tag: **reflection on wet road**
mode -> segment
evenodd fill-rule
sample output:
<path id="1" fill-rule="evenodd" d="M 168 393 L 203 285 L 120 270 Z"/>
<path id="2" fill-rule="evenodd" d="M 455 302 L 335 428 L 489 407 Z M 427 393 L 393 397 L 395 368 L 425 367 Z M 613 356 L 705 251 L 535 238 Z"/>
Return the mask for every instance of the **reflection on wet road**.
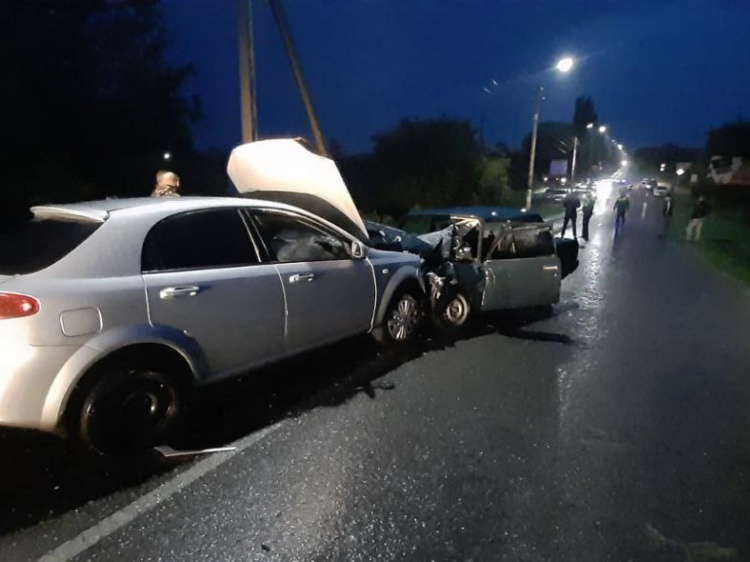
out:
<path id="1" fill-rule="evenodd" d="M 519 561 L 686 560 L 750 560 L 750 356 L 750 294 L 708 267 L 676 236 L 659 240 L 659 202 L 637 191 L 624 228 L 615 237 L 612 194 L 598 203 L 579 270 L 564 282 L 562 298 L 551 317 L 512 313 L 490 319 L 460 341 L 432 341 L 403 353 L 385 352 L 363 340 L 354 340 L 214 389 L 196 407 L 185 447 L 217 446 L 239 439 L 240 449 L 208 464 L 143 459 L 114 465 L 70 455 L 53 439 L 1 434 L 3 459 L 12 459 L 0 484 L 0 560 L 35 560 L 57 548 L 77 560 L 507 560 Z M 168 491 L 169 496 L 155 503 L 152 498 Z"/>

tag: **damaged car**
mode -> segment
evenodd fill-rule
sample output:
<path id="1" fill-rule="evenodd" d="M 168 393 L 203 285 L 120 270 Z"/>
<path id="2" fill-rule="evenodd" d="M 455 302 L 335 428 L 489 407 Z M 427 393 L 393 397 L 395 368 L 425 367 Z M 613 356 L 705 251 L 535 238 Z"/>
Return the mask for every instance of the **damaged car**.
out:
<path id="1" fill-rule="evenodd" d="M 237 189 L 324 186 L 332 207 L 320 209 L 334 220 L 280 202 L 232 197 L 186 197 L 113 199 L 73 204 L 37 206 L 0 226 L 0 425 L 58 433 L 102 452 L 131 452 L 166 442 L 181 419 L 188 395 L 199 387 L 356 334 L 371 333 L 381 340 L 405 343 L 418 332 L 424 293 L 420 258 L 412 253 L 382 251 L 366 246 L 367 233 L 358 216 L 347 211 L 354 207 L 334 166 L 292 141 L 264 141 L 239 147 L 230 158 L 228 171 Z"/>
<path id="2" fill-rule="evenodd" d="M 447 209 L 425 209 L 414 211 L 407 216 L 399 230 L 374 223 L 367 224 L 371 238 L 376 247 L 401 248 L 421 256 L 423 260 L 423 274 L 428 284 L 434 319 L 442 327 L 456 329 L 465 326 L 473 314 L 513 309 L 546 307 L 559 302 L 562 280 L 577 269 L 579 248 L 576 240 L 553 237 L 551 224 L 547 223 L 536 213 L 504 207 L 468 207 Z"/>

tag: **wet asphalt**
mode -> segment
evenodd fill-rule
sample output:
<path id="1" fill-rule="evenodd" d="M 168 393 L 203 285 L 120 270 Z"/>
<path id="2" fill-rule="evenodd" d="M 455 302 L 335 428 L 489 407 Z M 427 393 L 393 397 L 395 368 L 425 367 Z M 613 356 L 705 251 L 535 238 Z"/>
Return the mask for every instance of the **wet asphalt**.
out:
<path id="1" fill-rule="evenodd" d="M 625 227 L 615 236 L 611 201 L 600 198 L 578 270 L 563 282 L 563 296 L 551 315 L 509 314 L 485 319 L 457 340 L 434 339 L 400 351 L 382 350 L 362 337 L 210 389 L 193 407 L 189 434 L 178 446 L 185 449 L 234 444 L 236 451 L 168 460 L 153 454 L 137 459 L 110 461 L 74 454 L 55 438 L 11 431 L 0 432 L 0 561 L 67 560 L 345 561 L 394 560 L 622 561 L 750 560 L 750 291 L 703 262 L 695 245 L 682 242 L 678 232 L 660 240 L 660 201 L 636 192 Z"/>

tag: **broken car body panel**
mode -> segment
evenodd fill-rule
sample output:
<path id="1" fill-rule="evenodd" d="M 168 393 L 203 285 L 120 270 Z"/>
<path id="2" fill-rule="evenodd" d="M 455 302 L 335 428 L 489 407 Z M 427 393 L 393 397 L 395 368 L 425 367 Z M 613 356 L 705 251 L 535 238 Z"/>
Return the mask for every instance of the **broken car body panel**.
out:
<path id="1" fill-rule="evenodd" d="M 403 223 L 407 228 L 411 225 L 418 231 L 439 226 L 442 230 L 414 235 L 397 229 L 379 230 L 391 241 L 401 241 L 405 250 L 420 254 L 428 266 L 430 258 L 437 254 L 452 265 L 449 270 L 444 269 L 442 275 L 456 281 L 475 309 L 488 311 L 549 305 L 559 301 L 561 279 L 576 269 L 578 246 L 576 241 L 553 240 L 550 224 L 544 222 L 540 215 L 504 207 L 471 207 L 450 209 L 427 209 L 411 212 Z M 378 230 L 377 225 L 369 222 L 368 227 L 371 235 Z M 438 247 L 446 248 L 446 237 L 450 240 L 447 253 L 438 251 Z M 424 243 L 424 248 L 415 243 L 414 239 Z"/>

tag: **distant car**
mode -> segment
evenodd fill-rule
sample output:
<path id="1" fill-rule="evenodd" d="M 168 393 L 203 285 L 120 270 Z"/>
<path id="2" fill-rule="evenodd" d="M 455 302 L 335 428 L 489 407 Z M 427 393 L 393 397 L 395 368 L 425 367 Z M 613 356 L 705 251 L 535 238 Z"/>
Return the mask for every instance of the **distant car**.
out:
<path id="1" fill-rule="evenodd" d="M 564 188 L 549 188 L 544 191 L 543 198 L 546 200 L 557 202 L 561 202 L 569 192 L 569 190 Z"/>
<path id="2" fill-rule="evenodd" d="M 32 208 L 28 214 L 0 228 L 0 425 L 56 432 L 106 452 L 139 450 L 166 439 L 182 413 L 189 390 L 346 337 L 369 332 L 384 340 L 406 341 L 414 335 L 420 320 L 420 301 L 424 296 L 419 256 L 369 248 L 364 227 L 360 239 L 335 223 L 303 209 L 281 203 L 235 197 L 173 197 L 122 199 Z M 271 167 L 258 173 L 274 184 Z M 277 161 L 287 166 L 291 161 L 284 152 Z M 313 176 L 302 176 L 301 182 L 313 182 Z"/>
<path id="3" fill-rule="evenodd" d="M 664 185 L 656 185 L 658 186 L 654 187 L 652 192 L 653 196 L 658 197 L 662 197 L 667 195 L 669 191 L 668 187 Z"/>
<path id="4" fill-rule="evenodd" d="M 656 180 L 650 179 L 643 179 L 640 184 L 641 188 L 646 189 L 644 190 L 650 191 L 657 187 L 658 183 Z"/>
<path id="5" fill-rule="evenodd" d="M 442 229 L 447 229 L 449 239 L 447 257 L 457 289 L 438 311 L 438 321 L 449 327 L 461 328 L 473 313 L 511 309 L 547 306 L 558 303 L 562 279 L 574 271 L 578 265 L 578 241 L 571 239 L 552 238 L 551 224 L 544 222 L 539 214 L 506 207 L 477 206 L 442 209 L 421 209 L 409 213 L 400 228 L 405 232 L 424 235 Z"/>

